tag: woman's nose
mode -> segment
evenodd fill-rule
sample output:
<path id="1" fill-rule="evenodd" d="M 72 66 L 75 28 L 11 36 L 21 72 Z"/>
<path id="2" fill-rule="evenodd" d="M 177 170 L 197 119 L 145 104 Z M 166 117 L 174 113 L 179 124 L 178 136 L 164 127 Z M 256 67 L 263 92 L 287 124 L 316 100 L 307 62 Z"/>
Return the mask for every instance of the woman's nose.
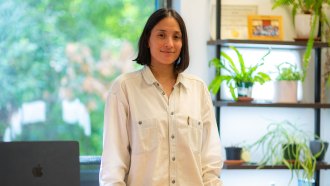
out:
<path id="1" fill-rule="evenodd" d="M 172 38 L 167 38 L 165 42 L 165 46 L 169 48 L 172 47 L 173 47 L 173 43 L 174 43 Z"/>

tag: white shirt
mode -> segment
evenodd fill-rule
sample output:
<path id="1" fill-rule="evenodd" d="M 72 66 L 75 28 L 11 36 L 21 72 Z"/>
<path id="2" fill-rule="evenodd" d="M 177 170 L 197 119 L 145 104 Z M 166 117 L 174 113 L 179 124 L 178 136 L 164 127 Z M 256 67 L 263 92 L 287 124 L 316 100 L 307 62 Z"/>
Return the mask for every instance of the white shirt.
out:
<path id="1" fill-rule="evenodd" d="M 194 76 L 180 73 L 171 95 L 167 96 L 151 72 L 150 68 L 146 66 L 141 70 L 123 75 L 116 79 L 108 95 L 104 116 L 104 123 L 103 150 L 100 171 L 100 186 L 119 186 L 123 185 L 134 186 L 215 186 L 222 185 L 219 176 L 223 164 L 221 156 L 221 146 L 210 94 L 204 82 Z"/>

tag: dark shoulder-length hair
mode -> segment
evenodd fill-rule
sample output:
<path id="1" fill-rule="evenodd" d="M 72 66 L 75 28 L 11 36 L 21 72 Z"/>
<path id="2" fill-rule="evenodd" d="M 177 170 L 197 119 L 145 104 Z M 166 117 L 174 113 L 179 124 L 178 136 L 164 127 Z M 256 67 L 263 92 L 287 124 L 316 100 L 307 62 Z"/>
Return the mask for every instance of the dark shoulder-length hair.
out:
<path id="1" fill-rule="evenodd" d="M 175 10 L 167 8 L 163 8 L 154 12 L 149 18 L 146 23 L 142 33 L 139 40 L 138 47 L 138 54 L 136 59 L 134 59 L 138 64 L 150 66 L 151 64 L 151 56 L 150 49 L 148 46 L 149 39 L 151 34 L 151 32 L 155 25 L 157 24 L 163 19 L 167 17 L 173 17 L 178 23 L 181 31 L 182 37 L 182 46 L 181 51 L 179 57 L 176 61 L 174 67 L 174 72 L 177 73 L 183 72 L 189 65 L 189 58 L 188 41 L 186 27 L 184 22 L 182 18 Z"/>

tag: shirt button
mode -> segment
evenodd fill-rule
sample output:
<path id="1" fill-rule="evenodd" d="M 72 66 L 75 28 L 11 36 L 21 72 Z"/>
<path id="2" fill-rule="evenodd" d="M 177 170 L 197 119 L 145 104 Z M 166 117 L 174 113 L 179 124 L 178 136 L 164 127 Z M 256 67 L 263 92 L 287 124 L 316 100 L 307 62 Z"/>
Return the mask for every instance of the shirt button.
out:
<path id="1" fill-rule="evenodd" d="M 171 138 L 174 139 L 175 137 L 176 136 L 172 135 Z"/>
<path id="2" fill-rule="evenodd" d="M 162 95 L 165 95 L 165 92 L 162 92 Z"/>
<path id="3" fill-rule="evenodd" d="M 142 125 L 142 121 L 139 121 L 138 124 L 141 125 Z"/>
<path id="4" fill-rule="evenodd" d="M 174 115 L 174 112 L 171 112 L 171 115 Z"/>
<path id="5" fill-rule="evenodd" d="M 200 123 L 202 122 L 198 122 L 198 125 L 202 124 Z"/>
<path id="6" fill-rule="evenodd" d="M 175 180 L 172 180 L 172 184 L 175 184 Z"/>
<path id="7" fill-rule="evenodd" d="M 175 157 L 172 157 L 172 161 L 175 161 Z"/>

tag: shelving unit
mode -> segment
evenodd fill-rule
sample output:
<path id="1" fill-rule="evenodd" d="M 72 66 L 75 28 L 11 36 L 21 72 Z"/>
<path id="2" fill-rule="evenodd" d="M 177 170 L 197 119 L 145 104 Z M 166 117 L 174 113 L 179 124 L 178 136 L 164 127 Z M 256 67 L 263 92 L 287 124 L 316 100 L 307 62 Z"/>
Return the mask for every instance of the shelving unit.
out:
<path id="1" fill-rule="evenodd" d="M 222 100 L 220 96 L 220 91 L 217 95 L 213 103 L 216 109 L 216 116 L 218 124 L 218 128 L 220 129 L 220 107 L 264 107 L 287 108 L 298 108 L 305 109 L 307 108 L 314 109 L 314 133 L 320 137 L 320 125 L 321 109 L 330 109 L 330 103 L 321 103 L 320 94 L 321 96 L 321 49 L 329 47 L 328 43 L 324 42 L 314 42 L 315 59 L 314 57 L 315 64 L 314 89 L 315 94 L 314 98 L 314 102 L 306 103 L 302 102 L 296 103 L 276 103 L 263 101 L 243 102 L 238 102 Z M 222 40 L 220 31 L 221 19 L 220 17 L 221 13 L 221 0 L 216 0 L 216 40 L 211 40 L 206 43 L 211 46 L 215 46 L 216 57 L 220 59 L 220 52 L 222 47 L 234 46 L 238 48 L 246 48 L 265 49 L 270 48 L 274 49 L 297 50 L 306 48 L 306 42 L 300 41 L 270 41 L 250 40 L 246 40 L 226 39 Z M 259 165 L 251 164 L 243 164 L 239 165 L 225 165 L 223 169 L 257 169 Z M 319 186 L 320 174 L 320 169 L 330 169 L 330 164 L 324 163 L 318 163 L 315 178 L 316 181 L 315 186 Z M 278 166 L 266 166 L 262 169 L 287 169 L 283 164 Z"/>
<path id="2" fill-rule="evenodd" d="M 261 101 L 244 102 L 226 101 L 215 101 L 213 102 L 214 106 L 219 107 L 227 106 L 234 107 L 273 107 L 292 108 L 312 108 L 316 109 L 325 108 L 330 108 L 330 104 L 322 103 L 276 103 Z"/>
<path id="3" fill-rule="evenodd" d="M 242 164 L 240 165 L 224 165 L 224 168 L 227 169 L 258 169 L 258 165 L 254 164 Z M 272 166 L 269 165 L 265 166 L 259 169 L 286 169 L 288 168 L 284 165 L 278 165 Z M 316 168 L 317 170 L 326 169 L 330 169 L 330 165 L 325 163 L 318 163 Z"/>

